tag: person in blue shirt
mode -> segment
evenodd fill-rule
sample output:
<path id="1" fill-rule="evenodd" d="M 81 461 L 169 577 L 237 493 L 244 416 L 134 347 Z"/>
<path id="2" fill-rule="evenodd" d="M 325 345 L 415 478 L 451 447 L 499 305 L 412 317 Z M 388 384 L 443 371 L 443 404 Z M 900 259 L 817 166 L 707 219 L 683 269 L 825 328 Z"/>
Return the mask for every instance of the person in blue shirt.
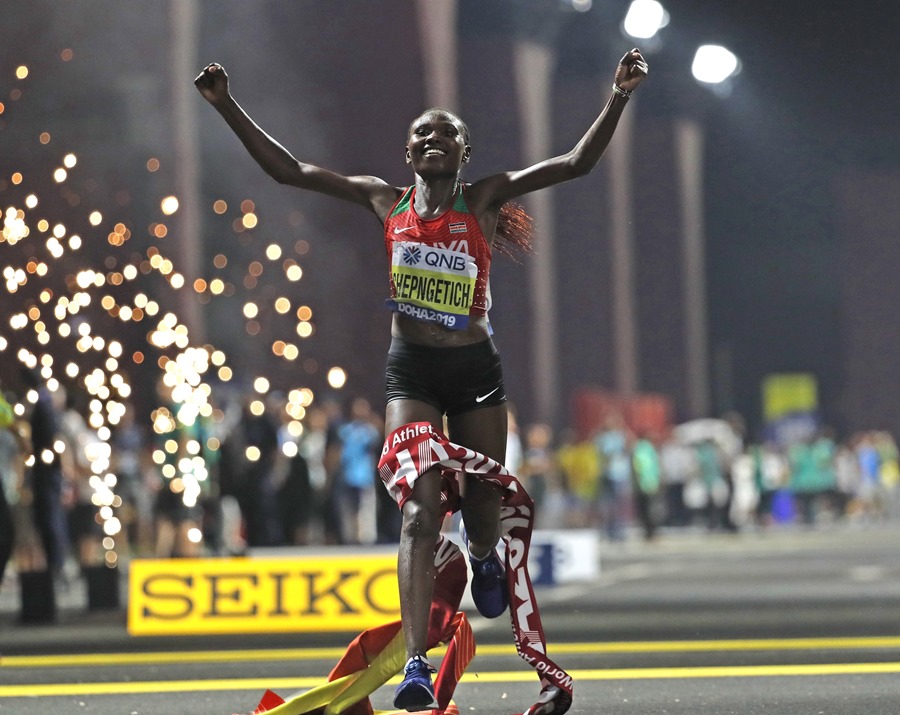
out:
<path id="1" fill-rule="evenodd" d="M 357 398 L 352 402 L 350 420 L 338 428 L 338 435 L 341 445 L 341 468 L 339 493 L 343 525 L 345 543 L 362 543 L 374 541 L 374 492 L 377 476 L 377 463 L 383 436 L 369 402 L 363 398 Z"/>

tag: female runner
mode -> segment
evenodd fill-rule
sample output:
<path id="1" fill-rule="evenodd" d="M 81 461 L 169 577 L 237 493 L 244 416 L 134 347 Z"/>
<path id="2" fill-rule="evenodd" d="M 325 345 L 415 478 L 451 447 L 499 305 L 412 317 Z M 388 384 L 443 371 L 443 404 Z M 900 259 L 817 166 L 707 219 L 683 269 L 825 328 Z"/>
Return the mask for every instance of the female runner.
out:
<path id="1" fill-rule="evenodd" d="M 612 91 L 602 111 L 572 150 L 520 170 L 498 173 L 464 185 L 459 176 L 472 155 L 467 127 L 459 117 L 443 109 L 428 109 L 409 125 L 405 159 L 414 173 L 411 187 L 395 187 L 374 176 L 346 176 L 296 159 L 252 120 L 230 94 L 227 74 L 220 64 L 209 64 L 194 81 L 202 96 L 219 112 L 261 168 L 278 182 L 326 194 L 358 205 L 372 212 L 382 226 L 391 270 L 392 339 L 386 369 L 386 434 L 412 422 L 427 422 L 442 433 L 444 416 L 451 441 L 503 462 L 506 448 L 507 410 L 499 356 L 492 342 L 487 312 L 490 305 L 489 272 L 492 250 L 527 243 L 522 214 L 507 204 L 511 199 L 588 174 L 597 164 L 610 141 L 629 96 L 647 75 L 648 67 L 637 48 L 626 53 L 615 70 Z M 425 649 L 434 578 L 433 552 L 441 529 L 441 477 L 435 468 L 417 478 L 398 499 L 403 514 L 398 567 L 402 627 L 409 659 L 393 702 L 396 708 L 414 711 L 436 706 Z M 500 537 L 500 493 L 472 476 L 463 485 L 462 515 L 473 573 L 472 596 L 478 610 L 487 617 L 497 617 L 508 607 L 503 565 L 495 549 Z"/>

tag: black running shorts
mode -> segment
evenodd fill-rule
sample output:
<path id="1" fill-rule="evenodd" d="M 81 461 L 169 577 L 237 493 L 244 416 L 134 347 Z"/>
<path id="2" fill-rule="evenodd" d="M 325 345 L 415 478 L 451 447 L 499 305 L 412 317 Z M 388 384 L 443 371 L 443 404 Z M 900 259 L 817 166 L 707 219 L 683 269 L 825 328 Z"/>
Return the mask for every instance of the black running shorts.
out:
<path id="1" fill-rule="evenodd" d="M 506 400 L 499 353 L 490 339 L 470 345 L 442 348 L 420 345 L 393 336 L 387 357 L 386 372 L 386 402 L 401 399 L 415 399 L 429 404 L 448 416 L 454 416 L 481 408 L 503 404 Z"/>

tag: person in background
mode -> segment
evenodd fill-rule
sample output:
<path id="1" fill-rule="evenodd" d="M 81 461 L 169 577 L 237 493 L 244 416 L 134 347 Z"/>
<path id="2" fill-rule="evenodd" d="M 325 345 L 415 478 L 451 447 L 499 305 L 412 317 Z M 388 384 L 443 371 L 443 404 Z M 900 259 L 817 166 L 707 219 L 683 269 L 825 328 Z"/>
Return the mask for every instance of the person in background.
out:
<path id="1" fill-rule="evenodd" d="M 757 526 L 768 527 L 774 522 L 774 509 L 776 494 L 787 485 L 790 471 L 789 465 L 779 446 L 774 441 L 763 441 L 762 443 L 750 444 L 746 450 L 746 456 L 750 463 L 752 471 L 753 479 L 757 494 L 757 501 L 753 516 Z"/>
<path id="2" fill-rule="evenodd" d="M 301 545 L 311 543 L 334 545 L 342 542 L 334 483 L 340 456 L 339 442 L 334 434 L 330 438 L 329 417 L 326 407 L 313 406 L 306 413 L 303 432 L 298 445 L 298 456 L 304 460 L 305 468 L 294 475 L 294 486 L 301 493 L 310 495 L 307 506 L 298 503 L 293 532 L 289 534 L 295 544 Z"/>
<path id="3" fill-rule="evenodd" d="M 378 457 L 383 438 L 383 429 L 366 398 L 358 397 L 352 401 L 349 420 L 339 427 L 338 431 L 341 447 L 339 502 L 341 510 L 345 542 L 353 544 L 372 543 L 377 539 L 374 521 L 375 511 L 375 489 Z"/>
<path id="4" fill-rule="evenodd" d="M 11 505 L 17 501 L 20 484 L 20 474 L 21 456 L 19 450 L 19 440 L 14 432 L 16 416 L 9 400 L 0 392 L 0 588 L 2 588 L 5 571 L 14 549 L 16 533 Z"/>
<path id="5" fill-rule="evenodd" d="M 666 524 L 670 526 L 679 527 L 687 526 L 691 520 L 691 516 L 685 502 L 685 487 L 692 480 L 696 478 L 698 470 L 697 459 L 694 449 L 688 445 L 683 444 L 674 438 L 669 438 L 663 444 L 660 450 L 660 458 L 662 470 L 662 485 L 665 501 Z"/>
<path id="6" fill-rule="evenodd" d="M 519 475 L 524 461 L 524 449 L 515 407 L 512 403 L 507 403 L 508 420 L 507 427 L 507 442 L 504 466 L 513 474 Z"/>
<path id="7" fill-rule="evenodd" d="M 858 461 L 851 445 L 845 441 L 838 445 L 835 454 L 835 471 L 836 487 L 835 491 L 836 507 L 841 517 L 856 516 L 856 510 L 858 506 L 855 500 L 861 485 L 861 473 Z"/>
<path id="8" fill-rule="evenodd" d="M 173 391 L 163 378 L 157 382 L 157 396 L 160 402 L 156 412 L 159 421 L 168 421 L 172 427 L 170 431 L 156 434 L 157 452 L 164 457 L 157 465 L 153 511 L 156 534 L 154 553 L 157 558 L 184 557 L 199 557 L 202 553 L 201 525 L 202 521 L 202 510 L 198 502 L 199 490 L 188 492 L 185 476 L 178 471 L 184 460 L 190 460 L 200 455 L 206 442 L 205 426 L 199 417 L 189 424 L 176 419 L 177 407 L 173 397 Z"/>
<path id="9" fill-rule="evenodd" d="M 117 477 L 116 493 L 122 498 L 122 521 L 126 529 L 128 542 L 131 552 L 136 555 L 152 553 L 153 528 L 152 523 L 152 501 L 147 476 L 149 465 L 146 434 L 136 418 L 135 407 L 130 401 L 123 402 L 124 410 L 117 424 L 113 426 L 110 443 L 111 449 L 111 464 L 113 472 Z"/>
<path id="10" fill-rule="evenodd" d="M 556 458 L 553 443 L 553 431 L 548 423 L 535 423 L 528 426 L 525 432 L 524 456 L 520 471 L 514 473 L 519 474 L 523 485 L 536 504 L 538 526 L 545 526 L 548 519 L 552 520 L 554 515 L 547 510 L 548 503 L 547 496 L 549 492 L 555 494 L 559 490 Z"/>
<path id="11" fill-rule="evenodd" d="M 277 467 L 280 459 L 279 422 L 271 404 L 265 404 L 249 395 L 245 399 L 240 428 L 245 446 L 244 473 L 240 480 L 243 485 L 242 509 L 246 525 L 247 541 L 249 547 L 269 547 L 281 544 L 284 540 L 276 502 L 277 488 Z"/>
<path id="12" fill-rule="evenodd" d="M 579 439 L 574 430 L 565 430 L 561 436 L 561 443 L 556 452 L 556 459 L 566 491 L 567 510 L 565 526 L 574 528 L 591 526 L 595 521 L 595 506 L 601 490 L 600 482 L 603 464 L 601 456 L 590 438 Z"/>
<path id="13" fill-rule="evenodd" d="M 835 448 L 833 441 L 826 433 L 818 432 L 807 439 L 791 446 L 788 453 L 791 468 L 790 489 L 798 505 L 799 514 L 803 522 L 808 525 L 815 525 L 822 506 L 821 497 L 834 489 L 835 483 L 833 464 Z"/>
<path id="14" fill-rule="evenodd" d="M 730 498 L 724 453 L 714 439 L 709 438 L 699 441 L 695 446 L 697 455 L 701 481 L 705 489 L 706 499 L 704 507 L 707 529 L 716 530 L 724 528 L 727 522 L 727 509 Z"/>
<path id="15" fill-rule="evenodd" d="M 70 554 L 69 522 L 66 505 L 69 495 L 59 451 L 60 433 L 60 406 L 44 382 L 38 369 L 23 367 L 22 380 L 35 398 L 30 418 L 31 452 L 34 461 L 31 471 L 31 489 L 33 518 L 45 555 L 47 566 L 56 579 L 63 579 L 66 562 Z"/>
<path id="16" fill-rule="evenodd" d="M 632 472 L 631 445 L 633 438 L 621 414 L 611 414 L 606 419 L 603 427 L 596 437 L 595 447 L 600 456 L 602 467 L 602 486 L 600 496 L 601 510 L 605 532 L 610 541 L 623 541 L 625 537 L 625 523 L 628 510 L 628 499 L 631 488 Z"/>
<path id="17" fill-rule="evenodd" d="M 60 434 L 66 445 L 60 456 L 68 480 L 72 488 L 73 502 L 69 512 L 70 536 L 75 546 L 78 562 L 82 569 L 98 566 L 103 563 L 102 549 L 103 529 L 97 518 L 99 508 L 93 501 L 95 490 L 91 484 L 92 471 L 89 453 L 99 442 L 97 435 L 88 425 L 80 408 L 81 395 L 74 390 L 59 387 L 56 393 L 64 406 L 60 416 Z"/>
<path id="18" fill-rule="evenodd" d="M 661 520 L 658 506 L 660 503 L 661 468 L 658 450 L 652 439 L 648 435 L 637 438 L 632 448 L 633 484 L 633 490 L 637 515 L 642 527 L 645 540 L 650 541 L 655 538 L 657 529 Z"/>

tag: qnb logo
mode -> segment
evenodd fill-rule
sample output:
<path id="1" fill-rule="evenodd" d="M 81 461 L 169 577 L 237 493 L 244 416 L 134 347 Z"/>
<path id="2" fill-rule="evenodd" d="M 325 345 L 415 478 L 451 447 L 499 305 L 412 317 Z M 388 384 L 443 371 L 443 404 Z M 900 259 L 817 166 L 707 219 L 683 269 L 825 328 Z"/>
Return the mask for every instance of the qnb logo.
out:
<path id="1" fill-rule="evenodd" d="M 417 247 L 407 247 L 403 249 L 402 258 L 403 262 L 408 265 L 417 265 L 421 258 L 421 250 Z"/>

